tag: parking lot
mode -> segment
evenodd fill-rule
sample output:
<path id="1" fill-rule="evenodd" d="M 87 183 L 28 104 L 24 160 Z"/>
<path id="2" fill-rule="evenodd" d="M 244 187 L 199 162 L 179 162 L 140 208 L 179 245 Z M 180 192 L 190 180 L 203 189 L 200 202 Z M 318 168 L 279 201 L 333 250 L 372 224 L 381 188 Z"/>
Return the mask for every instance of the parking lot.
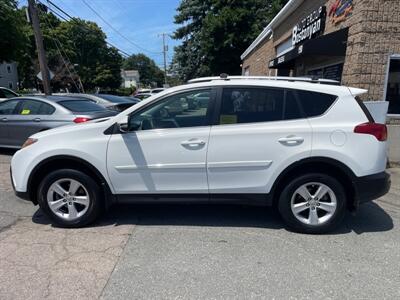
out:
<path id="1" fill-rule="evenodd" d="M 318 236 L 297 234 L 287 231 L 272 209 L 253 207 L 210 205 L 134 205 L 115 208 L 96 225 L 82 229 L 61 229 L 53 227 L 37 207 L 16 198 L 12 192 L 8 171 L 12 152 L 2 150 L 0 156 L 0 299 L 124 299 L 145 298 L 149 299 L 252 298 L 284 299 L 293 298 L 330 298 L 389 299 L 400 298 L 400 168 L 390 169 L 393 182 L 391 192 L 382 199 L 362 206 L 356 216 L 347 215 L 343 225 L 332 234 Z"/>

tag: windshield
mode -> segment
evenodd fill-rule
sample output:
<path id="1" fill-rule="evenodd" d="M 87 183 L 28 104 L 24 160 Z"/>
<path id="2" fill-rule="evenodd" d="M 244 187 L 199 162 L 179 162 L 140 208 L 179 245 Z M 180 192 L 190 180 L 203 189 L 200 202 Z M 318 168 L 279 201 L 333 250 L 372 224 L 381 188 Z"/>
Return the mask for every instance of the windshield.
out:
<path id="1" fill-rule="evenodd" d="M 83 112 L 106 111 L 107 109 L 89 100 L 64 100 L 57 103 L 73 112 Z"/>

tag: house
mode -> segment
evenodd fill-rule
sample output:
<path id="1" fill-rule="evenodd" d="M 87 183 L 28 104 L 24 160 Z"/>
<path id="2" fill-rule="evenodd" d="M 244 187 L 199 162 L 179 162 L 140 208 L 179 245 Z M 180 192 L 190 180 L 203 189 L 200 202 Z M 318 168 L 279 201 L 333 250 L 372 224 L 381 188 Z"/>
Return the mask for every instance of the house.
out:
<path id="1" fill-rule="evenodd" d="M 0 64 L 0 87 L 5 87 L 10 89 L 15 90 L 18 88 L 18 80 L 17 63 L 15 62 L 4 62 Z"/>
<path id="2" fill-rule="evenodd" d="M 123 70 L 122 68 L 121 72 L 122 82 L 122 87 L 127 88 L 129 88 L 133 86 L 136 87 L 138 86 L 140 77 L 139 72 L 136 70 Z"/>

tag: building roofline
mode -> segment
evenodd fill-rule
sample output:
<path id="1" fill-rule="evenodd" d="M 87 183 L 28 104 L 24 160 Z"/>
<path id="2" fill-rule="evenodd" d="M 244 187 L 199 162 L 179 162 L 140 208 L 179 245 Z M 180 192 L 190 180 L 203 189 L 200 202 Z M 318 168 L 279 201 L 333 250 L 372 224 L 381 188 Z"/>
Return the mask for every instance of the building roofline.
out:
<path id="1" fill-rule="evenodd" d="M 303 0 L 289 0 L 289 1 L 279 12 L 272 20 L 264 29 L 253 42 L 245 51 L 241 56 L 241 60 L 244 60 L 260 43 L 273 33 L 273 29 L 279 25 L 305 1 Z"/>

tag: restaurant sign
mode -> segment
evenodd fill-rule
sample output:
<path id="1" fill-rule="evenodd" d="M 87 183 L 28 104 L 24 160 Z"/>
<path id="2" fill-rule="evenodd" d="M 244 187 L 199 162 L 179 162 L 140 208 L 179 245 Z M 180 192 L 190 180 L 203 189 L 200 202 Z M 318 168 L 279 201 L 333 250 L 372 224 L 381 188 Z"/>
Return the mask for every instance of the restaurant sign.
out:
<path id="1" fill-rule="evenodd" d="M 295 46 L 305 41 L 305 40 L 314 38 L 321 34 L 325 30 L 326 12 L 326 6 L 322 6 L 309 14 L 304 18 L 293 28 L 292 37 L 292 45 Z"/>

